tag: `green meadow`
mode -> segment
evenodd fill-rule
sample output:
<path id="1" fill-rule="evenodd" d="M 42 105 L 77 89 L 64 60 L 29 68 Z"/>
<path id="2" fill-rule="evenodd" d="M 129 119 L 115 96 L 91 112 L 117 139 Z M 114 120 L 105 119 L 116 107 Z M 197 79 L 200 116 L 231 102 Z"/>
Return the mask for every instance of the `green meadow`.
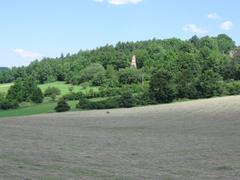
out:
<path id="1" fill-rule="evenodd" d="M 99 90 L 98 89 L 97 87 L 87 87 L 85 88 L 79 85 L 73 85 L 67 84 L 64 82 L 57 81 L 57 82 L 48 83 L 40 85 L 39 86 L 43 92 L 49 87 L 55 87 L 59 89 L 60 89 L 61 93 L 61 95 L 65 95 L 65 94 L 69 93 L 69 88 L 73 87 L 73 92 L 78 92 L 80 91 L 85 92 L 90 90 L 91 89 L 95 91 Z M 7 92 L 11 85 L 13 85 L 13 83 L 9 83 L 7 84 L 0 84 L 0 92 L 4 93 L 8 93 Z"/>
<path id="2" fill-rule="evenodd" d="M 35 115 L 37 114 L 52 113 L 56 111 L 54 109 L 57 103 L 55 102 L 50 102 L 47 98 L 44 103 L 41 104 L 25 103 L 20 104 L 20 108 L 11 110 L 0 110 L 0 118 L 3 117 L 9 117 L 22 116 Z M 74 85 L 67 84 L 64 82 L 52 82 L 54 83 L 50 83 L 44 84 L 39 86 L 43 92 L 49 87 L 55 87 L 61 90 L 61 96 L 66 94 L 69 93 L 69 88 L 73 86 L 73 92 L 84 92 L 82 93 L 89 91 L 91 88 L 93 91 L 97 91 L 99 89 L 96 87 L 87 87 L 85 88 L 79 85 Z M 7 93 L 8 90 L 12 84 L 13 83 L 9 83 L 7 84 L 0 84 L 0 93 Z M 69 105 L 71 106 L 71 110 L 74 111 L 77 103 L 77 101 L 68 101 Z"/>
<path id="3" fill-rule="evenodd" d="M 12 83 L 9 83 L 5 84 L 0 84 L 0 93 L 6 93 L 10 87 L 10 86 L 14 84 Z"/>

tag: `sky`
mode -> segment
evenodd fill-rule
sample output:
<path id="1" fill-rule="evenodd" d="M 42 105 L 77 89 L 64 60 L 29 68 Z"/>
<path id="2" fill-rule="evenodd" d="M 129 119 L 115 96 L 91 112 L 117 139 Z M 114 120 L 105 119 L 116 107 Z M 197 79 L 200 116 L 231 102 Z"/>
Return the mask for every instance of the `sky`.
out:
<path id="1" fill-rule="evenodd" d="M 108 44 L 115 44 L 119 42 L 146 40 L 155 38 L 162 39 L 175 37 L 183 39 L 187 39 L 196 34 L 201 37 L 206 35 L 213 36 L 224 33 L 233 38 L 239 46 L 240 44 L 240 14 L 239 9 L 240 5 L 240 1 L 236 0 L 151 0 L 33 0 L 1 0 L 0 5 L 0 67 L 9 67 L 27 65 L 33 60 L 45 57 L 57 57 L 64 53 L 77 53 L 80 49 L 84 50 L 91 49 Z"/>

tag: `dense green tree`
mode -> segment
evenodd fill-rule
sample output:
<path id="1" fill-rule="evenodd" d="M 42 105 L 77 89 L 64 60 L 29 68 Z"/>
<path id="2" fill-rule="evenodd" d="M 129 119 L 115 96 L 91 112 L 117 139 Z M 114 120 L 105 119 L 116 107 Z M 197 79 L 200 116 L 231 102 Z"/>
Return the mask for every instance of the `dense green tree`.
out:
<path id="1" fill-rule="evenodd" d="M 198 80 L 197 87 L 197 88 L 199 95 L 200 98 L 207 98 L 221 95 L 223 94 L 224 88 L 222 78 L 218 73 L 216 73 L 212 70 L 208 70 L 204 72 L 203 72 Z"/>
<path id="2" fill-rule="evenodd" d="M 196 36 L 193 36 L 192 39 L 191 37 L 189 41 L 196 47 L 199 47 L 199 42 L 200 38 L 199 40 L 198 36 L 194 35 Z"/>
<path id="3" fill-rule="evenodd" d="M 131 91 L 132 90 L 126 89 L 125 89 L 121 92 L 120 97 L 118 101 L 119 101 L 119 107 L 128 108 L 132 107 L 136 105 L 136 100 L 133 95 Z"/>
<path id="4" fill-rule="evenodd" d="M 19 105 L 17 101 L 5 99 L 2 99 L 0 102 L 0 109 L 3 110 L 15 109 L 19 107 Z"/>
<path id="5" fill-rule="evenodd" d="M 176 72 L 176 77 L 177 91 L 177 95 L 176 93 L 177 98 L 187 98 L 192 99 L 196 98 L 198 93 L 196 88 L 196 84 L 197 82 L 202 69 L 201 68 L 200 63 L 196 60 L 196 56 L 193 54 L 185 54 L 185 53 L 181 55 L 177 61 L 178 63 L 178 72 Z"/>
<path id="6" fill-rule="evenodd" d="M 228 54 L 230 51 L 231 50 L 235 48 L 236 47 L 235 43 L 230 37 L 225 34 L 222 34 L 218 35 L 216 39 L 218 44 L 219 51 L 223 53 Z"/>
<path id="7" fill-rule="evenodd" d="M 44 98 L 44 96 L 40 88 L 36 87 L 38 88 L 34 88 L 32 91 L 32 93 L 30 97 L 31 101 L 35 103 L 42 103 Z"/>
<path id="8" fill-rule="evenodd" d="M 142 81 L 142 75 L 141 71 L 140 71 L 135 68 L 128 68 L 124 69 L 121 69 L 119 72 L 119 82 L 122 84 L 132 84 L 141 83 Z"/>
<path id="9" fill-rule="evenodd" d="M 105 74 L 105 70 L 103 66 L 100 64 L 94 63 L 96 64 L 92 64 L 87 67 L 83 70 L 81 72 L 79 79 L 79 83 L 82 83 L 87 82 L 93 80 L 94 76 L 98 74 Z"/>
<path id="10" fill-rule="evenodd" d="M 87 109 L 87 104 L 88 106 L 89 101 L 86 97 L 82 96 L 80 96 L 78 104 L 76 106 L 77 109 Z"/>
<path id="11" fill-rule="evenodd" d="M 67 100 L 62 99 L 61 98 L 58 102 L 56 107 L 55 108 L 56 112 L 66 112 L 70 110 L 71 108 L 66 101 Z"/>
<path id="12" fill-rule="evenodd" d="M 160 70 L 158 71 L 153 73 L 150 83 L 150 94 L 152 98 L 152 99 L 159 103 L 168 103 L 173 101 L 176 96 L 176 86 L 174 76 L 170 71 L 164 70 Z"/>
<path id="13" fill-rule="evenodd" d="M 104 84 L 104 86 L 109 87 L 117 87 L 119 84 L 118 76 L 118 72 L 114 69 L 114 66 L 110 65 L 108 65 L 106 69 L 106 78 Z"/>
<path id="14" fill-rule="evenodd" d="M 224 94 L 227 95 L 239 95 L 240 93 L 240 82 L 238 81 L 229 81 L 231 82 L 226 82 L 224 86 Z"/>
<path id="15" fill-rule="evenodd" d="M 12 100 L 16 100 L 18 102 L 24 102 L 22 101 L 26 100 L 24 96 L 23 85 L 23 80 L 19 79 L 9 88 L 7 95 L 7 99 Z"/>
<path id="16" fill-rule="evenodd" d="M 106 79 L 106 75 L 105 71 L 104 71 L 97 73 L 93 76 L 92 83 L 93 86 L 99 86 L 103 85 Z"/>
<path id="17" fill-rule="evenodd" d="M 19 79 L 12 85 L 8 91 L 7 95 L 7 99 L 9 100 L 13 100 L 19 102 L 26 102 L 31 101 L 37 103 L 41 103 L 43 100 L 43 96 L 42 92 L 40 88 L 38 88 L 37 83 L 32 77 L 28 77 L 30 78 L 23 79 Z"/>

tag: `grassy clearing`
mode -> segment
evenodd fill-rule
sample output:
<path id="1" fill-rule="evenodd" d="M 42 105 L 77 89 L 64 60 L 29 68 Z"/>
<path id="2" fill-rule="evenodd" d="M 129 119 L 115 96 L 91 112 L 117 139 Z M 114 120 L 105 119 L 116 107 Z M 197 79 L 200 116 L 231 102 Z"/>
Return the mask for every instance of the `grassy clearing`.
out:
<path id="1" fill-rule="evenodd" d="M 0 118 L 3 117 L 8 117 L 23 116 L 40 114 L 49 113 L 55 112 L 54 109 L 56 105 L 56 102 L 48 102 L 51 100 L 47 98 L 45 98 L 44 103 L 40 104 L 24 103 L 23 102 L 20 106 L 20 108 L 13 110 L 8 110 L 6 111 L 0 110 Z M 72 87 L 73 87 L 73 92 L 82 92 L 84 93 L 92 89 L 94 91 L 98 91 L 98 87 L 87 87 L 85 88 L 81 86 L 77 85 L 73 86 L 64 82 L 52 82 L 54 83 L 49 83 L 41 85 L 39 85 L 39 86 L 43 92 L 49 87 L 55 87 L 61 90 L 61 96 L 66 94 L 69 93 L 69 88 Z M 11 83 L 7 83 L 9 84 L 0 84 L 0 93 L 7 93 L 7 92 L 11 85 L 14 85 Z M 75 110 L 75 107 L 77 103 L 77 101 L 70 101 L 69 103 L 71 107 L 72 110 Z"/>
<path id="2" fill-rule="evenodd" d="M 84 92 L 89 91 L 91 88 L 93 91 L 97 91 L 98 89 L 98 87 L 91 87 L 83 88 L 82 86 L 76 85 L 73 86 L 69 84 L 67 84 L 64 82 L 57 81 L 57 82 L 42 84 L 44 85 L 39 85 L 39 86 L 43 92 L 49 87 L 55 87 L 61 90 L 61 95 L 65 95 L 65 94 L 69 93 L 69 88 L 72 87 L 73 87 L 73 92 L 80 92 L 78 91 Z M 0 92 L 2 92 L 7 93 L 7 92 L 11 85 L 14 85 L 11 83 L 7 83 L 9 84 L 0 84 Z"/>
<path id="3" fill-rule="evenodd" d="M 4 110 L 0 110 L 0 118 L 7 117 L 25 116 L 41 114 L 51 113 L 55 112 L 54 108 L 56 107 L 57 103 L 58 102 L 50 102 L 49 103 L 50 99 L 45 102 L 41 104 L 33 104 L 29 102 L 23 103 L 19 106 L 21 107 L 17 109 Z M 71 107 L 71 111 L 76 111 L 76 103 L 77 105 L 78 101 L 69 101 L 68 103 Z M 105 98 L 94 98 L 90 100 L 93 101 L 97 101 L 107 99 Z"/>
<path id="4" fill-rule="evenodd" d="M 6 93 L 10 87 L 10 86 L 14 84 L 11 83 L 6 83 L 8 84 L 0 84 L 0 93 Z"/>
<path id="5" fill-rule="evenodd" d="M 61 95 L 65 95 L 65 94 L 69 93 L 69 88 L 72 86 L 73 88 L 73 92 L 77 92 L 81 91 L 82 87 L 80 86 L 73 86 L 64 82 L 52 82 L 54 83 L 49 83 L 41 85 L 39 85 L 39 86 L 43 92 L 49 87 L 55 87 L 59 89 L 60 89 L 61 93 Z"/>
<path id="6" fill-rule="evenodd" d="M 24 106 L 17 109 L 4 111 L 2 110 L 0 110 L 0 118 L 5 117 L 9 117 L 24 116 L 40 114 L 51 113 L 55 112 L 54 108 L 55 108 L 57 103 L 56 102 L 52 102 L 50 103 L 36 104 L 32 104 L 24 105 Z M 77 101 L 71 101 L 69 102 L 68 102 L 71 107 L 71 110 L 76 110 L 75 105 L 76 107 Z"/>

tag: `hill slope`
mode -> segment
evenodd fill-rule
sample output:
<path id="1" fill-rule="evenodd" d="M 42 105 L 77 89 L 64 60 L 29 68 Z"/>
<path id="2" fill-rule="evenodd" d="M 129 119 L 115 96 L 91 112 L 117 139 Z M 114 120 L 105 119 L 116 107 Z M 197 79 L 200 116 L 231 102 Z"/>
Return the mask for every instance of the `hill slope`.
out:
<path id="1" fill-rule="evenodd" d="M 1 119 L 0 130 L 0 139 L 1 145 L 0 160 L 1 167 L 0 179 L 12 179 L 16 178 L 23 179 L 29 178 L 36 179 L 56 179 L 60 178 L 67 179 L 137 179 L 238 179 L 239 175 L 240 161 L 239 151 L 240 147 L 240 96 L 217 98 L 164 105 L 127 109 L 118 109 L 107 111 L 92 111 L 41 115 L 29 117 Z"/>

